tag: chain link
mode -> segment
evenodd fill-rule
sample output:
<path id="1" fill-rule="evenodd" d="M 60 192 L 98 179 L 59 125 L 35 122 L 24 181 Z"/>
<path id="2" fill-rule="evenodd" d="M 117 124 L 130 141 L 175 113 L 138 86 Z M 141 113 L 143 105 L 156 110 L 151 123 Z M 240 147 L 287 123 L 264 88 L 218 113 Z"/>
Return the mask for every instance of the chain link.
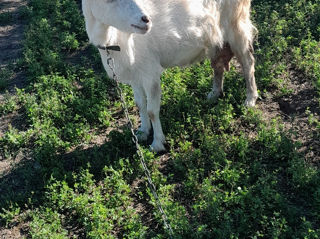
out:
<path id="1" fill-rule="evenodd" d="M 156 191 L 156 188 L 151 178 L 151 174 L 149 170 L 145 161 L 144 155 L 139 144 L 138 139 L 134 131 L 134 127 L 132 121 L 129 116 L 129 113 L 127 105 L 124 96 L 123 92 L 120 86 L 119 79 L 116 73 L 115 72 L 115 67 L 114 60 L 113 58 L 109 56 L 107 60 L 107 64 L 110 68 L 112 72 L 113 77 L 112 78 L 116 85 L 116 89 L 118 94 L 120 97 L 121 105 L 124 111 L 125 116 L 127 121 L 128 122 L 132 137 L 132 140 L 136 147 L 138 156 L 139 156 L 141 164 L 143 168 L 148 181 L 149 186 L 152 193 L 156 201 L 157 206 L 162 216 L 162 219 L 166 230 L 168 230 L 171 239 L 173 236 L 173 231 L 170 224 L 167 216 L 164 210 L 160 200 Z"/>

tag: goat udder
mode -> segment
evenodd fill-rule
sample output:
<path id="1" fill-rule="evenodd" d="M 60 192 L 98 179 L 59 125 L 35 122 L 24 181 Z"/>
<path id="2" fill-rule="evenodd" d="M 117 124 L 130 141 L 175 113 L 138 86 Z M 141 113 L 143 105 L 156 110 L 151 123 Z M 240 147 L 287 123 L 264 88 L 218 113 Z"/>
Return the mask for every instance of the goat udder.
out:
<path id="1" fill-rule="evenodd" d="M 211 64 L 212 68 L 217 69 L 219 69 L 223 68 L 227 71 L 231 70 L 230 69 L 230 61 L 234 55 L 230 48 L 229 44 L 225 44 L 224 46 L 217 54 L 212 60 Z"/>

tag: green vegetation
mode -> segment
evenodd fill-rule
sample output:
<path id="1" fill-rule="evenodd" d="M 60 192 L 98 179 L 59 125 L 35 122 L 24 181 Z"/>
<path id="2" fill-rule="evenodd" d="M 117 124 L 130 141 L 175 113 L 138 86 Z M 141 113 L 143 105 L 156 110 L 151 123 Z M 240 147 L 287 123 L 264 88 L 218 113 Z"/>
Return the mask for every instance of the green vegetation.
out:
<path id="1" fill-rule="evenodd" d="M 11 77 L 12 73 L 13 72 L 7 69 L 0 69 L 0 92 L 4 90 L 5 90 L 8 85 L 9 78 Z"/>
<path id="2" fill-rule="evenodd" d="M 95 48 L 88 45 L 83 21 L 76 0 L 30 0 L 24 14 L 28 19 L 29 24 L 25 35 L 23 64 L 28 72 L 28 87 L 18 90 L 15 96 L 8 96 L 0 108 L 0 116 L 19 111 L 25 123 L 24 127 L 10 126 L 6 133 L 0 137 L 0 153 L 7 160 L 14 160 L 17 155 L 22 153 L 29 159 L 20 163 L 0 180 L 0 226 L 10 228 L 23 223 L 29 228 L 27 238 L 168 238 L 168 233 L 163 228 L 162 220 L 146 181 L 127 128 L 121 125 L 122 111 L 112 83 L 106 76 Z M 226 75 L 225 96 L 215 105 L 209 105 L 205 97 L 211 86 L 212 69 L 207 61 L 185 69 L 174 68 L 165 72 L 162 77 L 163 98 L 161 112 L 162 122 L 170 151 L 163 157 L 149 152 L 146 144 L 143 150 L 155 184 L 173 229 L 175 238 L 320 238 L 320 169 L 304 159 L 304 154 L 299 152 L 300 144 L 291 140 L 293 132 L 286 131 L 279 118 L 265 119 L 259 109 L 245 109 L 239 102 L 245 102 L 245 81 L 234 65 Z M 298 71 L 320 91 L 320 0 L 263 1 L 253 0 L 253 18 L 260 34 L 255 44 L 257 62 L 256 71 L 257 83 L 263 99 L 270 92 L 278 95 L 290 95 L 289 76 L 292 71 Z M 131 89 L 123 85 L 132 115 L 135 113 Z M 0 91 L 6 88 L 4 81 L 8 72 L 0 72 Z M 320 130 L 318 117 L 309 112 L 310 125 L 316 124 Z"/>
<path id="3" fill-rule="evenodd" d="M 13 17 L 11 12 L 3 12 L 1 13 L 0 14 L 0 25 L 2 25 L 12 22 Z"/>

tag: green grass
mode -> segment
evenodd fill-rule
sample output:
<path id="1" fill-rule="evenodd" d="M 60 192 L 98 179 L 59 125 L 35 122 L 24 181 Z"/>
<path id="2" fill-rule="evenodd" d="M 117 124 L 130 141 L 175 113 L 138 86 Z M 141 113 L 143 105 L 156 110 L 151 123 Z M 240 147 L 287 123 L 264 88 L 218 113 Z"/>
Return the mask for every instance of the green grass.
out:
<path id="1" fill-rule="evenodd" d="M 7 69 L 0 69 L 0 92 L 2 92 L 7 88 L 9 84 L 9 80 L 13 73 L 11 70 Z"/>
<path id="2" fill-rule="evenodd" d="M 11 23 L 13 20 L 13 14 L 10 12 L 5 12 L 7 11 L 3 12 L 0 15 L 0 25 L 5 25 Z"/>
<path id="3" fill-rule="evenodd" d="M 7 99 L 0 107 L 0 116 L 16 111 L 21 114 L 26 126 L 22 128 L 12 126 L 0 139 L 0 153 L 7 160 L 13 160 L 20 153 L 24 153 L 29 160 L 20 162 L 9 174 L 2 176 L 0 183 L 0 225 L 9 229 L 20 224 L 27 224 L 29 238 L 168 238 L 168 233 L 163 227 L 162 219 L 146 181 L 127 128 L 115 125 L 122 116 L 119 98 L 115 96 L 111 81 L 107 78 L 95 48 L 88 45 L 83 20 L 75 0 L 30 0 L 28 8 L 28 27 L 25 34 L 23 62 L 28 74 L 28 86 Z M 208 61 L 185 69 L 175 68 L 166 71 L 161 78 L 163 91 L 161 117 L 169 148 L 165 168 L 161 167 L 161 157 L 144 149 L 145 157 L 176 238 L 320 238 L 320 169 L 305 160 L 303 153 L 299 153 L 300 143 L 291 141 L 292 132 L 287 132 L 278 118 L 266 120 L 258 109 L 246 109 L 239 102 L 245 101 L 245 83 L 243 77 L 234 67 L 226 74 L 225 97 L 215 105 L 207 104 L 206 95 L 211 86 L 212 69 Z M 319 89 L 319 29 L 320 0 L 261 1 L 253 0 L 253 19 L 260 32 L 255 45 L 257 62 L 256 77 L 262 97 L 269 92 L 278 95 L 291 95 L 288 85 L 290 70 L 299 71 Z M 86 49 L 78 64 L 70 63 L 68 56 L 81 50 Z M 134 104 L 131 88 L 124 86 L 124 90 L 132 113 Z M 92 145 L 91 140 L 112 128 L 101 144 Z M 316 115 L 309 112 L 310 124 L 320 125 Z"/>

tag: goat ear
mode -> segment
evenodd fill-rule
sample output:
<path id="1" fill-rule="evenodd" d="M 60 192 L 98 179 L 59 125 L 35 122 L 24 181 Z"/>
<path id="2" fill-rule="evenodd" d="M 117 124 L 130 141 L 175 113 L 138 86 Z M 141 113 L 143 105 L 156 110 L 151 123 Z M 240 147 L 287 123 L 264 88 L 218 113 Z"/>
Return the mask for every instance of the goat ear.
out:
<path id="1" fill-rule="evenodd" d="M 89 41 L 94 45 L 105 45 L 106 39 L 106 30 L 107 30 L 105 25 L 96 20 L 88 6 L 85 9 L 85 6 L 83 6 L 83 12 L 85 19 L 86 31 L 89 38 Z"/>
<path id="2" fill-rule="evenodd" d="M 91 42 L 91 30 L 95 20 L 93 16 L 90 8 L 89 3 L 88 1 L 82 1 L 82 7 L 83 15 L 85 19 L 85 21 L 86 31 Z"/>

